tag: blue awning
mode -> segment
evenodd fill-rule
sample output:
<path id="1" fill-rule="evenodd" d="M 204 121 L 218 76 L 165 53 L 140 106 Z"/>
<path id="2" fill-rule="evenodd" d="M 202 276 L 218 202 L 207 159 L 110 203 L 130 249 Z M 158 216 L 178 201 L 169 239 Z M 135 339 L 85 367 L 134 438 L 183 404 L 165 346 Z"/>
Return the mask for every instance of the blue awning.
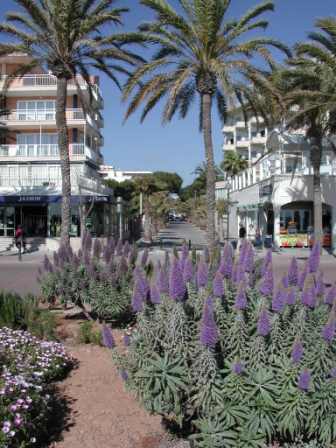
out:
<path id="1" fill-rule="evenodd" d="M 55 203 L 61 203 L 62 199 L 62 195 L 0 195 L 0 204 L 13 205 L 17 205 L 34 204 L 45 205 Z M 82 195 L 81 197 L 78 195 L 71 195 L 71 205 L 79 205 L 81 201 L 85 203 L 90 203 L 93 201 L 96 203 L 110 203 L 113 201 L 113 197 L 108 195 Z"/>

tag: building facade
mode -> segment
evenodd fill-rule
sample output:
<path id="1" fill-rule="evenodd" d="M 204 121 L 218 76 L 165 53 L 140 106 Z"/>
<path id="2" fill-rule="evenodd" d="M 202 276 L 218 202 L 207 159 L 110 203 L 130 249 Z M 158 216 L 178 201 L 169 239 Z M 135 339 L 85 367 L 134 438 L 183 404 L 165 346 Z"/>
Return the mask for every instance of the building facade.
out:
<path id="1" fill-rule="evenodd" d="M 56 125 L 56 78 L 41 69 L 19 78 L 13 78 L 9 88 L 3 106 L 5 113 L 0 119 L 1 124 L 0 159 L 0 237 L 12 237 L 18 224 L 23 226 L 27 236 L 56 237 L 60 235 L 61 219 L 61 172 Z M 72 210 L 70 236 L 79 236 L 80 230 L 79 207 L 94 203 L 86 225 L 97 236 L 109 234 L 112 224 L 112 191 L 104 187 L 98 170 L 104 159 L 100 151 L 103 141 L 101 130 L 104 122 L 101 113 L 103 102 L 97 78 L 92 78 L 92 96 L 84 78 L 78 77 L 76 81 L 79 85 L 82 93 L 88 100 L 89 108 L 85 113 L 79 99 L 75 80 L 68 81 L 66 116 L 68 131 L 71 178 L 71 198 Z M 11 75 L 19 66 L 29 60 L 26 55 L 17 54 L 0 58 L 0 67 L 1 71 L 0 86 L 1 90 L 7 77 Z"/>
<path id="2" fill-rule="evenodd" d="M 114 167 L 110 165 L 101 165 L 100 167 L 100 171 L 99 171 L 103 178 L 107 180 L 114 180 L 120 183 L 126 180 L 129 180 L 146 175 L 152 174 L 152 172 L 150 171 L 142 171 L 136 170 L 138 171 L 124 170 L 119 170 Z"/>
<path id="3" fill-rule="evenodd" d="M 240 226 L 245 226 L 248 239 L 255 240 L 259 235 L 265 239 L 271 240 L 279 247 L 308 247 L 314 233 L 313 192 L 313 172 L 310 156 L 310 148 L 305 141 L 303 132 L 288 134 L 275 130 L 264 129 L 262 144 L 254 140 L 255 130 L 249 126 L 257 121 L 251 118 L 244 131 L 248 137 L 244 142 L 244 155 L 235 135 L 243 129 L 241 121 L 235 126 L 224 127 L 224 151 L 230 149 L 238 152 L 245 156 L 249 162 L 249 168 L 225 182 L 217 183 L 216 192 L 217 198 L 224 198 L 229 202 L 228 237 L 237 239 Z M 335 154 L 326 146 L 323 152 L 321 168 L 321 186 L 322 190 L 324 246 L 336 249 L 336 161 Z M 233 135 L 233 144 L 228 147 L 227 142 L 228 136 Z"/>

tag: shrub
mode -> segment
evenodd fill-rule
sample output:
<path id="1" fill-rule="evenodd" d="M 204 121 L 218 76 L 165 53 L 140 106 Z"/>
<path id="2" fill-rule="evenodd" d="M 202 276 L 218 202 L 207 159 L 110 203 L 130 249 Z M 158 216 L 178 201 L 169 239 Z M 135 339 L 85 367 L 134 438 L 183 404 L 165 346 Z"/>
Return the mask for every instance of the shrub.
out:
<path id="1" fill-rule="evenodd" d="M 48 392 L 48 383 L 60 378 L 72 364 L 72 359 L 66 354 L 62 345 L 54 342 L 41 341 L 27 332 L 19 330 L 13 330 L 5 327 L 0 329 L 0 447 L 24 447 L 29 446 L 36 441 L 43 428 L 48 411 L 48 406 L 50 399 Z"/>
<path id="2" fill-rule="evenodd" d="M 24 298 L 14 293 L 0 292 L 0 327 L 9 327 L 13 329 L 18 329 L 29 330 L 34 335 L 42 339 L 55 339 L 55 334 L 56 324 L 55 317 L 47 310 L 43 310 L 39 308 L 37 299 L 33 296 L 29 295 Z"/>
<path id="3" fill-rule="evenodd" d="M 111 238 L 103 248 L 97 238 L 93 244 L 90 234 L 85 234 L 82 241 L 82 247 L 77 253 L 73 252 L 70 246 L 60 248 L 53 255 L 52 263 L 46 255 L 40 273 L 41 288 L 43 299 L 50 304 L 54 303 L 57 298 L 65 307 L 70 303 L 80 307 L 88 317 L 88 307 L 101 320 L 119 320 L 128 319 L 130 314 L 130 304 L 132 272 L 136 262 L 137 254 L 135 247 L 130 247 L 128 243 L 122 244 L 121 240 L 116 243 Z"/>
<path id="4" fill-rule="evenodd" d="M 102 345 L 102 341 L 100 329 L 95 329 L 94 327 L 94 323 L 91 321 L 85 321 L 80 325 L 78 337 L 80 343 Z"/>
<path id="5" fill-rule="evenodd" d="M 158 266 L 156 276 L 161 294 L 153 300 L 146 287 L 144 273 L 136 272 L 133 300 L 137 313 L 137 322 L 125 353 L 121 354 L 114 350 L 114 358 L 129 387 L 137 392 L 147 409 L 173 421 L 190 434 L 190 438 L 196 447 L 209 448 L 224 447 L 262 447 L 278 439 L 282 443 L 294 443 L 297 438 L 304 437 L 307 442 L 314 439 L 324 447 L 336 439 L 336 398 L 335 287 L 325 294 L 319 283 L 319 246 L 313 249 L 309 260 L 301 272 L 297 272 L 297 265 L 292 263 L 287 275 L 275 287 L 272 266 L 272 253 L 268 252 L 263 262 L 255 263 L 252 245 L 245 243 L 238 254 L 234 257 L 230 246 L 226 246 L 219 262 L 209 266 L 204 256 L 192 270 L 192 278 L 186 282 L 182 271 L 190 271 L 190 260 L 173 258 L 169 268 Z M 161 288 L 165 278 L 169 280 L 169 287 Z"/>

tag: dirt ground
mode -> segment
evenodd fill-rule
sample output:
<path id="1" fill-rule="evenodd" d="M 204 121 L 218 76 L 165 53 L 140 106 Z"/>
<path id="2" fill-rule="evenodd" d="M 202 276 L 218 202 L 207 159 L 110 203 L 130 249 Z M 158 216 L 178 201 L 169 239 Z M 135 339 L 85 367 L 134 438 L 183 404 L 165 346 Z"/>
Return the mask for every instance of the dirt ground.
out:
<path id="1" fill-rule="evenodd" d="M 106 348 L 93 345 L 80 345 L 68 338 L 65 343 L 70 354 L 78 361 L 78 365 L 58 387 L 60 395 L 64 401 L 63 408 L 69 410 L 61 431 L 49 447 L 53 448 L 158 448 L 165 437 L 160 417 L 150 415 L 143 409 L 134 396 L 125 390 L 124 383 L 112 362 L 111 351 Z M 121 339 L 120 332 L 115 339 Z"/>

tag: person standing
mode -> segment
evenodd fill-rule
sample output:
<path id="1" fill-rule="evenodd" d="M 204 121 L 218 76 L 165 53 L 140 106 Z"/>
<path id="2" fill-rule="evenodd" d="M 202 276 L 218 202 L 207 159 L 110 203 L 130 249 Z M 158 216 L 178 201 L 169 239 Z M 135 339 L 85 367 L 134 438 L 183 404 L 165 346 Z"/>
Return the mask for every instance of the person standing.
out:
<path id="1" fill-rule="evenodd" d="M 21 225 L 18 225 L 18 226 L 15 233 L 15 244 L 18 249 L 22 248 L 24 253 L 25 251 L 25 246 L 24 233 L 23 229 Z"/>

